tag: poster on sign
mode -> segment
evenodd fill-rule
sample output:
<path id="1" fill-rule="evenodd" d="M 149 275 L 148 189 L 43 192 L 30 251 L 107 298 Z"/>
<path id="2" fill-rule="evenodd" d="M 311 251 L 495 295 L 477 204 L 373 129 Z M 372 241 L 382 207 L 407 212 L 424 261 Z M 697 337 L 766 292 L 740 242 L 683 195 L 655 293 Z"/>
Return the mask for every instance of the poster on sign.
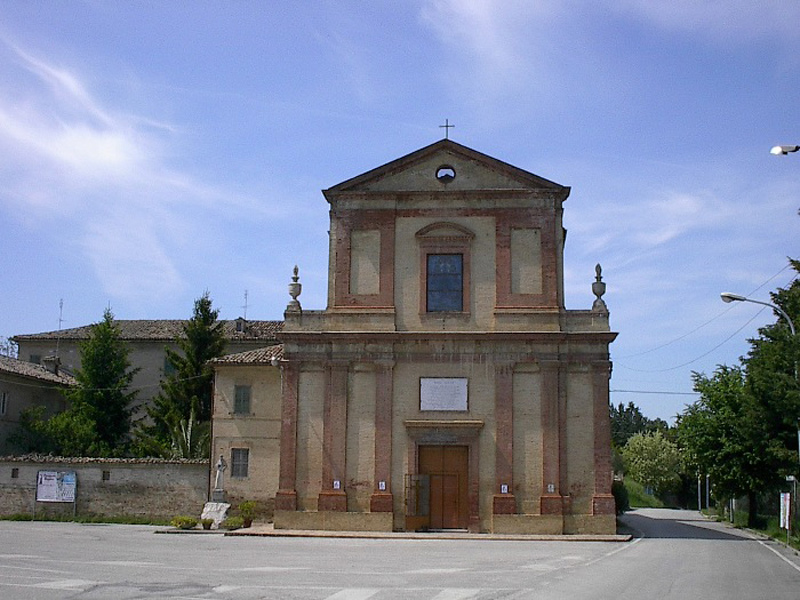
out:
<path id="1" fill-rule="evenodd" d="M 37 489 L 36 500 L 39 502 L 52 502 L 71 503 L 75 502 L 76 480 L 76 472 L 39 471 L 37 475 Z"/>
<path id="2" fill-rule="evenodd" d="M 780 527 L 789 530 L 790 528 L 790 517 L 791 497 L 791 493 L 781 493 L 780 498 Z"/>

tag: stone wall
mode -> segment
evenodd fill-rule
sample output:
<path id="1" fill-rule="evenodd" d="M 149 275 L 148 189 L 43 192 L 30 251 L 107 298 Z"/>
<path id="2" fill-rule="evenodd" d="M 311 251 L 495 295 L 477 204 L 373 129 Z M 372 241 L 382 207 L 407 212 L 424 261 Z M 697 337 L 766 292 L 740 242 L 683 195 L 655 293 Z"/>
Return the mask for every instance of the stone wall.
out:
<path id="1" fill-rule="evenodd" d="M 209 465 L 207 460 L 170 461 L 155 459 L 66 458 L 44 456 L 0 457 L 0 515 L 27 514 L 71 514 L 74 510 L 78 516 L 139 517 L 156 520 L 168 520 L 178 514 L 199 516 L 208 497 L 209 481 Z M 43 502 L 36 501 L 37 475 L 39 471 L 70 471 L 76 474 L 76 504 Z"/>

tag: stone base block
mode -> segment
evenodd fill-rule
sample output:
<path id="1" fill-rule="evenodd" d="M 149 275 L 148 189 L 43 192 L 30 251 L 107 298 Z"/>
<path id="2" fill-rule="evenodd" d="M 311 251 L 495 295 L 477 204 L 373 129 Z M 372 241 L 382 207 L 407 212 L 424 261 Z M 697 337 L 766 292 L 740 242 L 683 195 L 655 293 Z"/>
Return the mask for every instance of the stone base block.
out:
<path id="1" fill-rule="evenodd" d="M 393 512 L 393 494 L 382 492 L 373 493 L 370 499 L 370 512 Z"/>
<path id="2" fill-rule="evenodd" d="M 339 491 L 324 491 L 319 494 L 318 503 L 318 510 L 320 511 L 347 512 L 347 496 L 345 492 Z"/>
<path id="3" fill-rule="evenodd" d="M 542 515 L 562 515 L 569 511 L 565 505 L 568 500 L 560 495 L 543 495 L 540 499 L 540 511 Z"/>
<path id="4" fill-rule="evenodd" d="M 392 512 L 368 513 L 321 511 L 314 512 L 292 511 L 276 511 L 274 515 L 274 529 L 310 530 L 335 531 L 392 531 L 393 517 Z"/>
<path id="5" fill-rule="evenodd" d="M 493 496 L 493 514 L 498 515 L 506 515 L 515 514 L 517 511 L 516 500 L 513 494 L 502 494 Z"/>
<path id="6" fill-rule="evenodd" d="M 610 494 L 604 494 L 602 495 L 598 494 L 593 497 L 592 511 L 594 515 L 616 515 L 616 509 L 614 497 Z"/>
<path id="7" fill-rule="evenodd" d="M 532 515 L 510 514 L 495 514 L 492 518 L 492 532 L 500 534 L 548 535 L 559 535 L 563 534 L 564 520 L 560 515 Z"/>
<path id="8" fill-rule="evenodd" d="M 570 534 L 612 535 L 616 534 L 616 515 L 587 515 L 579 514 L 577 515 L 569 515 L 564 517 L 564 534 Z"/>
<path id="9" fill-rule="evenodd" d="M 275 500 L 275 510 L 290 511 L 296 510 L 297 506 L 297 495 L 295 490 L 279 490 L 276 495 Z"/>

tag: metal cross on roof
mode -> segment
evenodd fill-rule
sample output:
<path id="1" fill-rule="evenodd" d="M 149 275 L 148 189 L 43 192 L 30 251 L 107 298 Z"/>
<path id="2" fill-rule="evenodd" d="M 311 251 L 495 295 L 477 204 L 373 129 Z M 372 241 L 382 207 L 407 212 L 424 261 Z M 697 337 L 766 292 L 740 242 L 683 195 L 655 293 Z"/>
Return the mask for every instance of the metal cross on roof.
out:
<path id="1" fill-rule="evenodd" d="M 446 118 L 445 124 L 438 127 L 446 129 L 445 130 L 445 139 L 449 139 L 449 129 L 456 127 L 453 125 L 449 124 L 449 120 L 447 119 Z"/>

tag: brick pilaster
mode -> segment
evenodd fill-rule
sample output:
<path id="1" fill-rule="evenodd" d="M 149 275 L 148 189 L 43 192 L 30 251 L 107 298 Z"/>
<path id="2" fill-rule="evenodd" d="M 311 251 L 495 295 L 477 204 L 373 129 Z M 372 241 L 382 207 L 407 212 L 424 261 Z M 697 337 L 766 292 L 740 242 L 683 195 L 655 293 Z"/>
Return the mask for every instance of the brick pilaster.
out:
<path id="1" fill-rule="evenodd" d="M 348 364 L 335 362 L 328 365 L 325 372 L 325 395 L 323 411 L 322 489 L 318 501 L 318 510 L 338 511 L 343 512 L 347 510 L 347 501 L 345 489 L 346 465 L 346 440 Z"/>
<path id="2" fill-rule="evenodd" d="M 594 413 L 593 421 L 595 446 L 594 451 L 594 476 L 593 514 L 615 514 L 615 505 L 613 496 L 611 492 L 612 473 L 611 448 L 611 428 L 609 410 L 609 381 L 611 370 L 611 363 L 607 361 L 599 361 L 592 364 L 592 382 Z"/>
<path id="3" fill-rule="evenodd" d="M 516 514 L 516 502 L 513 492 L 513 363 L 495 365 L 495 439 L 496 443 L 495 452 L 495 473 L 496 481 L 493 502 L 493 514 Z"/>
<path id="4" fill-rule="evenodd" d="M 281 383 L 282 395 L 279 486 L 275 501 L 275 510 L 297 510 L 296 477 L 297 423 L 298 400 L 299 366 L 296 362 L 286 362 L 281 368 Z"/>
<path id="5" fill-rule="evenodd" d="M 542 456 L 542 495 L 540 499 L 540 514 L 561 515 L 565 511 L 561 495 L 561 434 L 560 395 L 560 363 L 556 361 L 547 361 L 542 363 L 541 374 L 542 381 L 541 396 Z"/>
<path id="6" fill-rule="evenodd" d="M 375 475 L 374 488 L 370 503 L 370 512 L 393 512 L 393 503 L 391 473 L 392 443 L 393 382 L 393 363 L 387 362 L 377 364 L 376 383 L 375 432 Z M 384 489 L 380 489 L 382 484 Z"/>

